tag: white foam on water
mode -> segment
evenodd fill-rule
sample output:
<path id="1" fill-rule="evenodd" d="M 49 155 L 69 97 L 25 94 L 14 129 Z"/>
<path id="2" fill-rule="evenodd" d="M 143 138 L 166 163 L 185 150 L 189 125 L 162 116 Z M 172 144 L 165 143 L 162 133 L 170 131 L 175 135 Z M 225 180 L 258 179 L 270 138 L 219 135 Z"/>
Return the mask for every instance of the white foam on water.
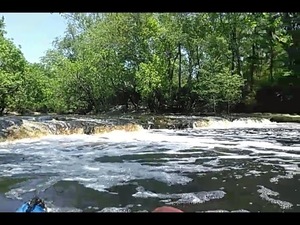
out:
<path id="1" fill-rule="evenodd" d="M 11 189 L 7 192 L 5 194 L 6 197 L 12 199 L 17 199 L 21 200 L 22 199 L 22 195 L 26 193 L 33 192 L 37 194 L 44 191 L 52 186 L 60 180 L 62 179 L 58 177 L 50 177 L 46 179 L 41 179 L 37 184 L 33 185 L 30 181 L 26 181 L 21 183 L 21 187 L 11 187 Z"/>
<path id="2" fill-rule="evenodd" d="M 0 149 L 0 153 L 9 153 L 12 152 L 8 149 Z"/>
<path id="3" fill-rule="evenodd" d="M 278 206 L 282 209 L 288 209 L 293 207 L 293 204 L 289 202 L 276 199 L 270 197 L 270 196 L 274 196 L 275 197 L 279 196 L 279 193 L 267 188 L 263 186 L 257 186 L 260 188 L 256 191 L 259 193 L 260 193 L 260 197 L 264 200 L 265 200 L 273 204 L 279 205 Z"/>
<path id="4" fill-rule="evenodd" d="M 280 179 L 292 179 L 294 177 L 293 174 L 287 173 L 289 174 L 283 175 L 278 175 L 275 177 L 270 178 L 270 182 L 273 183 L 278 183 Z"/>
<path id="5" fill-rule="evenodd" d="M 227 210 L 217 209 L 216 210 L 212 210 L 202 211 L 198 211 L 196 212 L 203 213 L 229 213 L 231 212 Z"/>
<path id="6" fill-rule="evenodd" d="M 254 141 L 241 141 L 236 147 L 238 148 L 251 147 L 255 150 L 252 151 L 256 152 L 260 150 L 256 150 L 256 148 L 261 149 L 270 149 L 286 151 L 296 151 L 294 152 L 300 151 L 300 147 L 288 146 L 283 146 L 282 144 L 278 143 L 272 143 L 265 141 L 258 140 Z"/>
<path id="7" fill-rule="evenodd" d="M 226 193 L 223 191 L 211 191 L 205 192 L 207 191 L 192 193 L 181 193 L 165 194 L 155 193 L 146 190 L 141 186 L 137 188 L 137 192 L 135 194 L 131 195 L 136 198 L 158 198 L 163 200 L 161 201 L 167 204 L 171 205 L 182 204 L 199 204 L 212 200 L 216 199 L 220 199 L 224 197 Z"/>
<path id="8" fill-rule="evenodd" d="M 250 212 L 250 211 L 243 209 L 229 211 L 227 210 L 217 209 L 219 210 L 212 210 L 202 211 L 198 211 L 196 212 L 207 213 L 241 213 Z"/>
<path id="9" fill-rule="evenodd" d="M 34 146 L 27 140 L 18 141 L 13 144 L 9 143 L 10 151 L 27 155 L 43 157 L 38 160 L 38 164 L 43 167 L 37 171 L 42 172 L 44 168 L 48 172 L 58 173 L 60 174 L 67 173 L 71 170 L 74 177 L 81 177 L 88 180 L 92 176 L 96 175 L 94 172 L 108 171 L 101 165 L 92 161 L 93 158 L 105 156 L 119 156 L 131 154 L 133 155 L 154 153 L 158 151 L 170 155 L 184 155 L 188 154 L 192 156 L 196 152 L 185 152 L 180 150 L 191 148 L 199 148 L 198 154 L 203 152 L 203 145 L 209 151 L 215 147 L 234 150 L 233 152 L 218 156 L 219 159 L 254 159 L 255 157 L 247 155 L 239 155 L 239 151 L 244 149 L 249 150 L 255 153 L 273 153 L 281 156 L 292 157 L 299 157 L 299 155 L 281 152 L 276 152 L 276 150 L 280 150 L 299 151 L 298 147 L 285 147 L 280 144 L 269 143 L 266 141 L 247 141 L 233 142 L 229 140 L 220 141 L 213 138 L 208 138 L 205 136 L 178 136 L 179 131 L 152 131 L 144 130 L 135 132 L 116 131 L 100 135 L 76 135 L 64 136 L 60 135 L 41 138 L 40 142 L 32 141 Z M 159 167 L 160 170 L 155 173 L 149 171 L 154 169 L 150 167 L 142 166 L 138 163 L 134 165 L 136 171 L 147 171 L 140 175 L 128 170 L 122 171 L 127 175 L 127 179 L 142 178 L 155 178 L 170 183 L 179 183 L 171 180 L 176 175 L 169 175 L 165 173 L 160 173 L 162 169 L 168 172 L 179 170 L 183 172 L 202 172 L 207 170 L 199 165 L 194 166 L 193 164 L 181 165 L 177 170 L 175 164 L 180 164 L 184 162 L 192 163 L 198 158 L 192 157 L 188 159 L 181 158 L 174 162 L 170 159 L 171 163 L 164 167 Z M 114 169 L 116 174 L 119 174 L 116 179 L 123 181 L 124 175 L 120 174 L 122 170 L 122 168 Z M 10 169 L 9 173 L 12 175 L 22 172 L 15 169 Z M 188 178 L 181 178 L 179 182 L 188 182 Z M 121 148 L 120 146 L 128 144 L 132 145 L 132 147 Z M 145 148 L 144 152 L 141 152 L 142 147 L 149 144 L 149 148 Z M 78 150 L 81 145 L 85 152 L 78 151 Z M 84 177 L 82 177 L 83 171 L 88 171 Z M 266 150 L 258 150 L 255 148 L 266 148 Z M 122 166 L 114 163 L 112 167 Z M 46 150 L 50 145 L 52 149 Z M 23 167 L 23 172 L 33 172 L 31 171 L 25 171 Z M 25 148 L 29 145 L 31 149 Z M 96 150 L 98 146 L 101 150 Z M 267 148 L 272 148 L 272 150 L 267 150 Z M 165 157 L 166 161 L 169 158 Z M 150 176 L 151 172 L 154 175 Z"/>
<path id="10" fill-rule="evenodd" d="M 43 190 L 50 187 L 60 180 L 76 181 L 85 186 L 103 192 L 116 185 L 126 184 L 132 180 L 147 179 L 153 179 L 171 185 L 185 185 L 193 180 L 187 175 L 191 173 L 202 174 L 208 172 L 215 172 L 227 170 L 235 170 L 246 167 L 240 162 L 247 160 L 261 165 L 270 161 L 270 166 L 275 164 L 291 172 L 300 173 L 297 163 L 300 163 L 299 144 L 285 145 L 276 141 L 281 134 L 295 142 L 300 135 L 297 124 L 292 131 L 283 129 L 290 129 L 293 125 L 266 123 L 266 127 L 275 127 L 280 129 L 269 130 L 259 129 L 254 130 L 240 129 L 210 129 L 164 130 L 142 130 L 133 132 L 117 131 L 103 134 L 91 135 L 71 135 L 67 136 L 59 135 L 49 136 L 37 139 L 25 139 L 12 142 L 0 143 L 0 152 L 13 157 L 16 153 L 23 155 L 25 160 L 18 160 L 0 164 L 0 176 L 33 176 L 41 174 L 49 174 L 49 180 L 41 181 L 36 189 Z M 149 193 L 160 199 L 165 200 L 170 204 L 200 203 L 214 197 L 213 195 L 201 193 L 172 194 L 164 196 L 159 193 Z M 6 194 L 12 198 L 19 198 L 25 193 L 32 191 L 32 184 L 24 183 L 22 187 L 14 188 Z M 233 167 L 226 165 L 222 167 L 223 159 L 231 159 L 239 165 Z M 109 157 L 111 161 L 103 163 L 98 158 Z M 260 170 L 256 168 L 252 170 L 251 174 L 261 174 Z M 194 164 L 198 159 L 204 160 L 201 164 Z M 161 155 L 159 159 L 164 161 L 155 160 L 156 155 Z M 138 162 L 141 158 L 143 163 Z M 280 160 L 281 164 L 275 163 Z M 142 194 L 147 195 L 147 191 Z M 126 154 L 127 158 L 123 158 Z M 221 196 L 220 192 L 217 196 Z"/>
<path id="11" fill-rule="evenodd" d="M 5 196 L 8 198 L 22 200 L 22 194 L 30 192 L 33 192 L 37 189 L 31 188 L 27 189 L 23 188 L 14 188 L 16 189 L 11 189 L 11 190 L 5 193 Z"/>
<path id="12" fill-rule="evenodd" d="M 237 210 L 233 210 L 230 212 L 235 213 L 240 213 L 251 212 L 249 210 L 241 209 Z"/>
<path id="13" fill-rule="evenodd" d="M 228 119 L 222 119 L 212 118 L 206 117 L 208 118 L 204 118 L 197 120 L 200 121 L 205 121 L 198 124 L 197 123 L 197 122 L 193 124 L 194 129 L 222 129 L 243 128 L 259 128 L 272 127 L 276 127 L 278 123 L 271 122 L 270 120 L 266 119 L 257 119 L 245 118 L 235 119 L 232 121 L 226 120 Z"/>
<path id="14" fill-rule="evenodd" d="M 131 212 L 131 210 L 125 207 L 126 208 L 122 207 L 107 207 L 97 212 L 102 212 L 103 214 L 103 212 L 118 213 L 127 213 Z"/>
<path id="15" fill-rule="evenodd" d="M 298 165 L 292 164 L 281 164 L 280 166 L 285 168 L 286 171 L 290 171 L 299 172 L 300 171 L 300 167 L 299 169 Z"/>
<path id="16" fill-rule="evenodd" d="M 181 164 L 177 165 L 173 163 L 167 162 L 160 166 L 155 166 L 162 171 L 171 172 L 189 173 L 193 173 L 212 172 L 216 172 L 220 171 L 231 170 L 228 168 L 216 168 L 209 166 L 201 165 L 185 164 Z"/>
<path id="17" fill-rule="evenodd" d="M 47 212 L 51 213 L 64 212 L 73 213 L 71 212 L 75 213 L 82 212 L 82 211 L 83 210 L 72 207 L 58 207 L 52 204 L 50 204 L 46 202 L 47 208 Z"/>
<path id="18" fill-rule="evenodd" d="M 257 157 L 246 155 L 221 155 L 223 156 L 218 156 L 219 159 L 250 159 L 257 158 Z"/>
<path id="19" fill-rule="evenodd" d="M 120 185 L 134 179 L 155 179 L 162 182 L 169 184 L 167 185 L 181 184 L 185 184 L 191 181 L 192 179 L 182 175 L 175 173 L 162 172 L 159 167 L 154 167 L 150 166 L 142 165 L 138 163 L 107 163 L 103 164 L 99 164 L 99 170 L 84 170 L 86 167 L 84 164 L 80 169 L 80 165 L 76 165 L 76 171 L 75 168 L 68 171 L 68 175 L 61 179 L 71 181 L 77 181 L 87 187 L 94 189 L 98 191 L 105 191 L 105 189 L 111 187 L 115 185 Z M 65 173 L 66 169 L 61 172 Z M 77 175 L 80 174 L 80 176 Z"/>
<path id="20" fill-rule="evenodd" d="M 84 166 L 84 169 L 91 171 L 99 171 L 100 169 L 101 168 L 87 166 Z"/>
<path id="21" fill-rule="evenodd" d="M 98 180 L 95 178 L 89 178 L 75 177 L 68 177 L 70 178 L 65 178 L 62 180 L 67 181 L 71 181 L 86 182 L 95 182 Z"/>

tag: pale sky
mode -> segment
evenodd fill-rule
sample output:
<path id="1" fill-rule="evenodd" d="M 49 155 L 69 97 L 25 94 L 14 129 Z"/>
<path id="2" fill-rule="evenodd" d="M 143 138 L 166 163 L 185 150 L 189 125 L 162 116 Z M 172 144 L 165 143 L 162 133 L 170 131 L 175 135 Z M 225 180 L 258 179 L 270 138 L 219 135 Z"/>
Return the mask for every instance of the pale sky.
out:
<path id="1" fill-rule="evenodd" d="M 44 56 L 46 51 L 52 47 L 52 43 L 57 36 L 63 36 L 66 28 L 66 23 L 62 16 L 57 13 L 0 13 L 0 19 L 3 15 L 5 19 L 5 30 L 7 33 L 5 37 L 12 38 L 14 42 L 17 46 L 21 44 L 21 49 L 25 57 L 28 61 L 32 63 L 40 61 L 40 57 Z"/>

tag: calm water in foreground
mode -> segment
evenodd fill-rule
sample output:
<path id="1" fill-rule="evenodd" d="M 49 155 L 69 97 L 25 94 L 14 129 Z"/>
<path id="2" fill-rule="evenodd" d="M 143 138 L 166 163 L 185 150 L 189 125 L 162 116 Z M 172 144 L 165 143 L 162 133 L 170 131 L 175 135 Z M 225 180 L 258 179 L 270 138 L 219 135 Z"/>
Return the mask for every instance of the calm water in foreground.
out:
<path id="1" fill-rule="evenodd" d="M 218 125 L 209 128 L 180 130 L 143 130 L 135 132 L 116 131 L 102 135 L 88 135 L 50 136 L 39 139 L 27 139 L 11 142 L 0 143 L 0 211 L 13 212 L 24 201 L 28 200 L 36 194 L 44 199 L 52 212 L 67 212 L 71 211 L 96 212 L 144 212 L 153 210 L 156 206 L 167 205 L 172 205 L 187 211 L 244 211 L 263 212 L 300 211 L 300 124 L 278 124 L 264 121 L 260 123 L 253 123 Z"/>

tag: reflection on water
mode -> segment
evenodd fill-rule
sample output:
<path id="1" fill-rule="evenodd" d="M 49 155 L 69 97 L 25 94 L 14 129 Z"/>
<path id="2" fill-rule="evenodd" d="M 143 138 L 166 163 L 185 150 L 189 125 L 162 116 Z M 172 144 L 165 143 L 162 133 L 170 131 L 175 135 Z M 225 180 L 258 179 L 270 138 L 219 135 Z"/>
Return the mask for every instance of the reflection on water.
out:
<path id="1" fill-rule="evenodd" d="M 225 129 L 208 128 L 204 129 L 170 130 L 143 130 L 134 132 L 116 131 L 100 135 L 49 136 L 38 139 L 27 139 L 0 144 L 0 200 L 6 204 L 1 204 L 0 211 L 14 211 L 18 203 L 32 197 L 36 194 L 45 199 L 52 211 L 92 211 L 101 212 L 112 211 L 125 212 L 150 211 L 154 208 L 161 205 L 173 205 L 187 211 L 299 211 L 300 197 L 299 193 L 300 137 L 300 127 L 296 124 L 282 124 L 268 123 L 264 125 L 256 123 L 253 127 L 229 126 Z"/>

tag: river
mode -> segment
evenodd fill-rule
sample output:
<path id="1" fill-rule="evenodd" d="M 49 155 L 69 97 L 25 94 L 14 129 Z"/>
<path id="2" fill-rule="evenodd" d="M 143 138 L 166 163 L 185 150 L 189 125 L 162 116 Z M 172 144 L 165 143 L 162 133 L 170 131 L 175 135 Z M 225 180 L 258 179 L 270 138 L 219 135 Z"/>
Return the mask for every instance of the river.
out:
<path id="1" fill-rule="evenodd" d="M 42 137 L 0 142 L 0 212 L 13 212 L 23 202 L 36 195 L 44 199 L 51 212 L 148 212 L 161 205 L 171 205 L 188 212 L 285 212 L 300 211 L 300 178 L 299 174 L 300 156 L 300 124 L 286 123 L 276 123 L 265 120 L 258 122 L 246 120 L 238 122 L 216 123 L 204 128 L 191 128 L 179 130 L 155 129 L 141 129 L 133 132 L 117 131 L 92 135 L 79 134 L 67 135 L 49 135 Z"/>

